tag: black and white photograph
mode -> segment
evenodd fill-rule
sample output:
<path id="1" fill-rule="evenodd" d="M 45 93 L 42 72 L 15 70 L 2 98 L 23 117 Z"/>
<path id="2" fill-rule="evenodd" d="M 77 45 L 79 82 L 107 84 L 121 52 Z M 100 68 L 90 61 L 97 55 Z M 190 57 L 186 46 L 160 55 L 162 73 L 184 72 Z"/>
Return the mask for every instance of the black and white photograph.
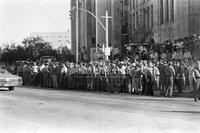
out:
<path id="1" fill-rule="evenodd" d="M 0 133 L 200 133 L 200 0 L 0 0 Z"/>

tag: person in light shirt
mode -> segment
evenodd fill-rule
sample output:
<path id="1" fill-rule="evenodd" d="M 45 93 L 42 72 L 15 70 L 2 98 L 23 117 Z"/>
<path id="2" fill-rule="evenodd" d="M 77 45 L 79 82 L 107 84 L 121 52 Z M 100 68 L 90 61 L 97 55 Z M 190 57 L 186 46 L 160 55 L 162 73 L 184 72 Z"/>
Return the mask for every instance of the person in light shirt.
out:
<path id="1" fill-rule="evenodd" d="M 120 70 L 121 74 L 125 75 L 126 73 L 125 69 L 126 71 L 126 65 L 125 67 L 124 62 L 121 62 L 122 66 Z"/>
<path id="2" fill-rule="evenodd" d="M 140 53 L 145 52 L 143 53 L 147 53 L 147 49 L 143 46 L 139 46 L 139 49 Z"/>
<path id="3" fill-rule="evenodd" d="M 39 70 L 39 66 L 35 63 L 34 64 L 32 67 L 34 79 L 33 81 L 35 82 L 32 84 L 37 85 L 39 81 L 37 80 L 39 80 L 38 75 L 39 71 L 37 70 Z"/>
<path id="4" fill-rule="evenodd" d="M 119 54 L 120 53 L 119 48 L 117 48 L 116 44 L 115 46 L 112 50 L 112 53 L 113 59 L 116 59 Z"/>
<path id="5" fill-rule="evenodd" d="M 184 53 L 183 54 L 183 58 L 186 59 L 191 59 L 192 57 L 191 53 L 189 53 L 191 52 L 185 49 Z"/>
<path id="6" fill-rule="evenodd" d="M 165 84 L 166 82 L 165 91 L 165 96 L 168 97 L 172 97 L 173 93 L 174 80 L 175 72 L 173 65 L 172 66 L 173 63 L 171 61 L 167 64 L 169 65 L 165 67 Z"/>
<path id="7" fill-rule="evenodd" d="M 177 52 L 175 60 L 176 59 L 181 60 L 183 58 L 183 54 L 180 48 L 179 50 L 178 48 Z"/>
<path id="8" fill-rule="evenodd" d="M 42 65 L 40 67 L 40 71 L 41 71 L 46 67 L 44 63 L 42 63 Z"/>
<path id="9" fill-rule="evenodd" d="M 155 62 L 158 61 L 158 54 L 155 50 L 153 53 L 153 59 Z"/>
<path id="10" fill-rule="evenodd" d="M 158 68 L 158 64 L 159 63 L 155 62 L 152 67 L 152 75 L 154 79 L 153 83 L 154 81 L 153 86 L 154 91 L 155 90 L 158 90 L 159 88 L 160 72 Z"/>
<path id="11" fill-rule="evenodd" d="M 38 68 L 39 68 L 36 63 L 35 61 L 33 67 L 33 72 L 36 73 L 38 73 Z"/>
<path id="12" fill-rule="evenodd" d="M 175 50 L 172 55 L 172 59 L 177 59 L 177 52 Z"/>
<path id="13" fill-rule="evenodd" d="M 197 102 L 197 100 L 200 100 L 200 93 L 199 95 L 200 91 L 199 92 L 200 87 L 199 89 L 200 83 L 200 71 L 199 67 L 200 69 L 200 64 L 199 63 L 195 63 L 195 65 L 192 73 L 193 77 L 193 85 L 194 97 L 194 101 Z"/>
<path id="14" fill-rule="evenodd" d="M 64 74 L 65 72 L 65 75 L 68 71 L 68 69 L 64 63 L 62 64 L 61 73 Z"/>
<path id="15" fill-rule="evenodd" d="M 162 52 L 161 57 L 162 60 L 166 60 L 167 56 L 168 55 L 164 52 Z"/>
<path id="16" fill-rule="evenodd" d="M 150 51 L 150 53 L 149 57 L 152 61 L 154 57 L 153 56 L 154 52 L 152 51 Z"/>

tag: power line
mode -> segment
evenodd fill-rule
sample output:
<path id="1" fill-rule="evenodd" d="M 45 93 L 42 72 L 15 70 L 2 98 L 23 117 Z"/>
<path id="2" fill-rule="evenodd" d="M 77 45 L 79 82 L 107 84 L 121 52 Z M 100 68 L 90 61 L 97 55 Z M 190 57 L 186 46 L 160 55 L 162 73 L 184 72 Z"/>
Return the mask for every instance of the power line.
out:
<path id="1" fill-rule="evenodd" d="M 47 16 L 60 28 L 63 32 L 67 32 L 63 29 L 66 29 L 60 25 L 51 15 L 47 12 L 45 8 L 44 8 L 35 0 L 32 1 L 35 3 Z"/>

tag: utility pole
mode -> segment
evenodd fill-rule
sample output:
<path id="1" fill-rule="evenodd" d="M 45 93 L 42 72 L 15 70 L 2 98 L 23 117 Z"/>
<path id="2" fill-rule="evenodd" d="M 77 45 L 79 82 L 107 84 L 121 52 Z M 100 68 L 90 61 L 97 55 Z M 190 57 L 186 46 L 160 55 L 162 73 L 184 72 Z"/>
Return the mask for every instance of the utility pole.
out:
<path id="1" fill-rule="evenodd" d="M 79 52 L 79 11 L 78 10 L 79 0 L 76 0 L 76 9 L 77 7 L 76 14 L 76 64 L 78 64 Z"/>
<path id="2" fill-rule="evenodd" d="M 96 50 L 97 52 L 98 42 L 98 21 L 96 19 Z M 98 6 L 97 1 L 99 0 L 96 0 L 95 3 L 95 14 L 98 18 Z"/>
<path id="3" fill-rule="evenodd" d="M 106 27 L 105 25 L 106 31 L 106 51 L 105 56 L 106 54 L 106 60 L 108 60 L 108 55 L 109 57 L 108 51 L 109 45 L 108 47 L 109 39 L 109 33 L 108 22 L 109 18 L 113 18 L 109 16 L 108 15 L 108 11 L 105 12 L 106 16 L 102 16 L 102 18 L 105 18 L 105 23 Z"/>
<path id="4" fill-rule="evenodd" d="M 106 11 L 106 48 L 110 47 L 108 45 L 109 38 L 108 33 L 108 11 Z M 108 56 L 106 54 L 106 60 L 108 60 Z"/>
<path id="5" fill-rule="evenodd" d="M 79 55 L 78 50 L 78 40 L 79 42 L 78 38 L 78 34 L 79 36 L 78 31 L 78 10 L 86 12 L 93 16 L 98 22 L 106 32 L 106 51 L 109 51 L 107 52 L 106 53 L 106 60 L 108 60 L 109 52 L 110 54 L 108 45 L 109 41 L 109 37 L 108 26 L 108 19 L 113 17 L 109 16 L 108 15 L 108 11 L 104 12 L 106 13 L 106 16 L 102 16 L 102 18 L 105 18 L 105 25 L 107 26 L 104 26 L 101 22 L 98 17 L 89 11 L 85 9 L 79 9 L 78 6 L 78 0 L 77 0 L 76 7 L 73 8 L 76 9 L 76 15 L 77 13 L 76 20 L 76 63 L 78 63 L 78 53 Z"/>

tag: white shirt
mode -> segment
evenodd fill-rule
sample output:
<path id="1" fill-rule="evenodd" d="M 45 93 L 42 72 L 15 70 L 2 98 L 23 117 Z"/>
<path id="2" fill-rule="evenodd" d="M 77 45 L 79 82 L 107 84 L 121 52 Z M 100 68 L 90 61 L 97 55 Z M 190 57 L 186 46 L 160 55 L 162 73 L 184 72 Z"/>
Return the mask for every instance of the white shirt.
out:
<path id="1" fill-rule="evenodd" d="M 191 59 L 192 57 L 190 52 L 188 51 L 189 52 L 185 52 L 183 56 L 183 58 L 187 59 Z"/>
<path id="2" fill-rule="evenodd" d="M 143 51 L 145 51 L 146 54 L 147 50 L 145 47 L 141 46 L 139 48 L 140 53 Z"/>
<path id="3" fill-rule="evenodd" d="M 177 53 L 175 51 L 172 55 L 172 59 L 176 59 L 177 55 Z"/>
<path id="4" fill-rule="evenodd" d="M 34 73 L 38 73 L 38 66 L 36 65 L 33 66 L 33 71 Z"/>
<path id="5" fill-rule="evenodd" d="M 154 57 L 152 52 L 149 56 L 150 56 L 150 59 L 153 59 Z"/>
<path id="6" fill-rule="evenodd" d="M 68 70 L 66 66 L 63 66 L 61 70 L 62 75 L 63 73 L 67 73 Z"/>
<path id="7" fill-rule="evenodd" d="M 41 67 L 40 66 L 40 71 L 45 68 L 45 65 L 43 63 Z"/>
<path id="8" fill-rule="evenodd" d="M 161 59 L 166 59 L 166 53 L 162 53 L 161 55 Z"/>
<path id="9" fill-rule="evenodd" d="M 183 53 L 181 51 L 176 54 L 176 59 L 182 59 L 183 57 Z"/>
<path id="10" fill-rule="evenodd" d="M 121 70 L 121 74 L 126 74 L 126 70 L 125 72 L 126 68 L 125 66 L 122 66 Z"/>
<path id="11" fill-rule="evenodd" d="M 153 54 L 153 58 L 156 62 L 158 59 L 158 53 L 156 52 L 154 53 Z"/>
<path id="12" fill-rule="evenodd" d="M 153 67 L 152 70 L 153 76 L 157 79 L 160 74 L 160 72 L 158 68 L 157 67 Z"/>

